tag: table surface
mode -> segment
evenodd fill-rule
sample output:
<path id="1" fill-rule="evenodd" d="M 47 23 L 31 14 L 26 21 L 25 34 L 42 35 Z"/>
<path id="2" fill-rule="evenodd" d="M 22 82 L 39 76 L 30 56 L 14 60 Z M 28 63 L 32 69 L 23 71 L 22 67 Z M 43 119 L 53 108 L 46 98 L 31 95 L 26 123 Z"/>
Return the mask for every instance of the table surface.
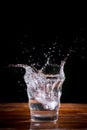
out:
<path id="1" fill-rule="evenodd" d="M 61 103 L 60 109 L 59 112 L 59 117 L 57 122 L 32 122 L 30 119 L 30 112 L 28 107 L 28 103 L 0 103 L 0 130 L 31 130 L 36 130 L 34 129 L 41 130 L 59 130 L 87 130 L 87 104 L 77 104 L 65 103 Z"/>

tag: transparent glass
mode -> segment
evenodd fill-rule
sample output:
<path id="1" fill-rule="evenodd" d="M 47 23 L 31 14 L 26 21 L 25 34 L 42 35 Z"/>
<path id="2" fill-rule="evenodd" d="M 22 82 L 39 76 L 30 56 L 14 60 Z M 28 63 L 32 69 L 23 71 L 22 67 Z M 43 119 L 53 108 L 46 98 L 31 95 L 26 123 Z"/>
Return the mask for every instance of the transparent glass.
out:
<path id="1" fill-rule="evenodd" d="M 60 66 L 59 66 L 55 64 L 50 64 L 45 66 L 42 70 L 38 71 L 37 71 L 33 68 L 28 69 L 26 72 L 27 72 L 24 77 L 25 80 L 27 85 L 27 92 L 29 100 L 29 105 L 31 117 L 32 122 L 33 121 L 56 121 L 58 118 L 59 109 L 60 105 L 60 100 L 62 92 L 62 86 L 65 79 L 64 70 L 63 71 L 64 66 L 64 62 L 62 62 Z"/>

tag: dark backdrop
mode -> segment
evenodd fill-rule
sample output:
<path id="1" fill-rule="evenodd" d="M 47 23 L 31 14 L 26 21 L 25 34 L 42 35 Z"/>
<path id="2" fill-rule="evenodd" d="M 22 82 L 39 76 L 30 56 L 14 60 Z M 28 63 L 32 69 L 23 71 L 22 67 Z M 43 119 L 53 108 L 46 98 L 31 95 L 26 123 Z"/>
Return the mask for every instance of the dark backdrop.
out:
<path id="1" fill-rule="evenodd" d="M 84 20 L 82 23 L 78 21 L 67 21 L 58 22 L 60 21 L 54 19 L 54 21 L 48 20 L 50 21 L 33 21 L 29 23 L 22 23 L 18 21 L 14 22 L 10 21 L 11 22 L 5 22 L 1 24 L 1 32 L 0 53 L 0 102 L 27 102 L 28 100 L 26 90 L 26 85 L 23 79 L 24 71 L 19 69 L 6 67 L 10 64 L 18 64 L 16 63 L 30 64 L 30 55 L 33 54 L 34 60 L 35 61 L 32 60 L 33 63 L 37 61 L 38 57 L 39 57 L 41 64 L 45 63 L 46 59 L 45 60 L 41 50 L 42 48 L 46 48 L 46 52 L 48 48 L 52 46 L 55 42 L 61 47 L 62 44 L 62 55 L 63 56 L 59 57 L 56 49 L 55 58 L 55 59 L 59 58 L 59 60 L 63 59 L 67 52 L 67 49 L 70 45 L 76 51 L 67 61 L 65 67 L 65 71 L 66 79 L 63 85 L 61 101 L 64 102 L 78 102 L 87 103 L 87 75 L 86 77 L 87 71 L 87 57 L 86 53 L 87 49 L 87 26 L 84 22 Z"/>

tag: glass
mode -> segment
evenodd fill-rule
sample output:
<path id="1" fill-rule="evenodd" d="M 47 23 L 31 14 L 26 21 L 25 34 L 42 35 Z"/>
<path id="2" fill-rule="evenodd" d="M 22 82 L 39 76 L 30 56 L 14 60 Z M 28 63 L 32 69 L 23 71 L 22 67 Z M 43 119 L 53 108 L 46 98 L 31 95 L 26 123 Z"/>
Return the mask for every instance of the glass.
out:
<path id="1" fill-rule="evenodd" d="M 31 66 L 26 67 L 26 73 L 24 77 L 25 81 L 27 85 L 27 92 L 29 100 L 29 104 L 31 119 L 33 121 L 56 121 L 58 118 L 60 104 L 60 100 L 62 91 L 62 85 L 65 79 L 64 70 L 63 71 L 65 62 L 61 62 L 61 65 L 59 66 L 56 64 L 49 64 L 45 66 L 39 71 L 38 71 L 33 67 L 29 67 Z"/>

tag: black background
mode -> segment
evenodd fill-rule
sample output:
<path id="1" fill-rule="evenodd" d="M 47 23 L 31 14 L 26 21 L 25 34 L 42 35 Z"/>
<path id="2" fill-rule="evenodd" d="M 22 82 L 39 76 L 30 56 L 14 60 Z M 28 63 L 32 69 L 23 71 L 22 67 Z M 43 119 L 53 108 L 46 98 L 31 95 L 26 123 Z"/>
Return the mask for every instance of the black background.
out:
<path id="1" fill-rule="evenodd" d="M 46 49 L 52 46 L 55 41 L 58 45 L 62 45 L 62 53 L 66 55 L 68 46 L 73 46 L 73 49 L 77 47 L 76 51 L 67 61 L 65 67 L 65 71 L 66 79 L 63 85 L 62 95 L 61 100 L 61 102 L 70 102 L 87 103 L 87 80 L 86 82 L 87 76 L 86 77 L 87 71 L 87 54 L 86 56 L 87 48 L 87 25 L 84 21 L 86 20 L 81 21 L 81 16 L 78 20 L 74 18 L 70 19 L 67 19 L 66 16 L 60 21 L 56 15 L 56 19 L 51 17 L 49 20 L 44 18 L 39 20 L 37 20 L 38 18 L 37 17 L 31 21 L 31 19 L 29 16 L 29 22 L 25 22 L 28 21 L 22 22 L 23 19 L 19 20 L 20 19 L 13 19 L 9 20 L 8 16 L 3 22 L 2 20 L 1 29 L 0 50 L 0 102 L 26 102 L 28 101 L 26 89 L 26 85 L 23 79 L 24 71 L 24 70 L 17 69 L 13 68 L 6 67 L 10 64 L 16 64 L 18 63 L 29 64 L 29 57 L 32 52 L 35 61 L 37 61 L 38 55 L 41 60 L 41 64 L 45 63 L 45 61 L 41 51 L 42 47 L 42 43 Z M 55 57 L 61 59 L 56 52 Z M 35 46 L 37 50 L 32 50 L 33 46 Z M 62 59 L 64 58 L 62 55 Z"/>

